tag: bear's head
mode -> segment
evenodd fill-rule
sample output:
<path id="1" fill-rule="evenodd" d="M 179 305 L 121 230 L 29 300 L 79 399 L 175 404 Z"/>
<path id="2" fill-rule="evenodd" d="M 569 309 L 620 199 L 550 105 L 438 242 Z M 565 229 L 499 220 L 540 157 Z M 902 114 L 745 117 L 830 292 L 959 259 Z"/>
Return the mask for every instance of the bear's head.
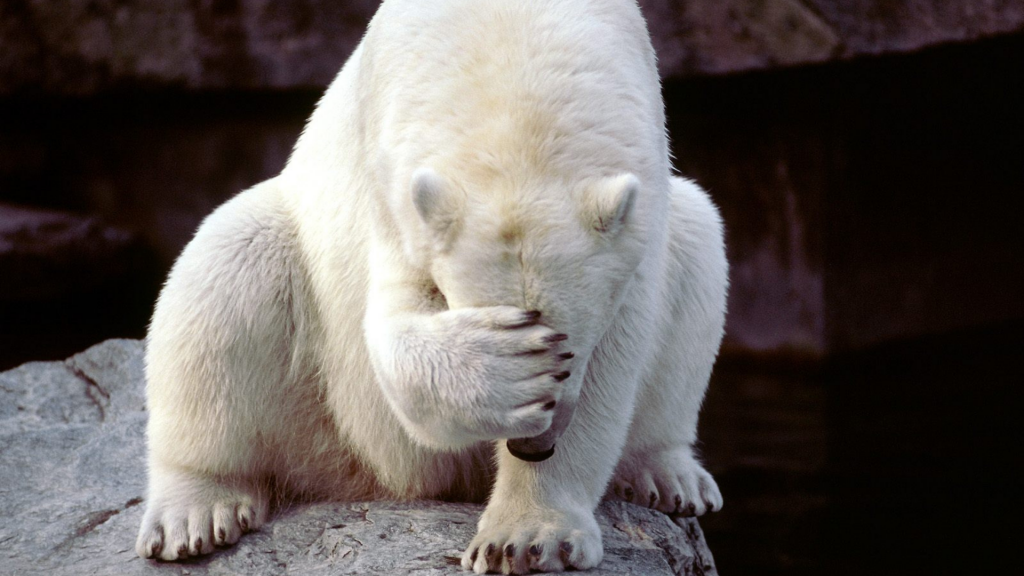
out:
<path id="1" fill-rule="evenodd" d="M 583 179 L 575 182 L 534 180 L 493 183 L 488 191 L 468 190 L 430 168 L 419 168 L 412 177 L 410 195 L 419 223 L 419 232 L 410 236 L 420 240 L 407 247 L 421 253 L 418 260 L 428 262 L 429 274 L 449 309 L 505 305 L 540 311 L 543 323 L 569 336 L 564 348 L 575 353 L 573 376 L 569 379 L 551 430 L 531 444 L 524 444 L 520 451 L 547 451 L 571 420 L 589 358 L 612 322 L 646 252 L 657 231 L 656 194 L 643 194 L 641 181 L 630 173 Z"/>
<path id="2" fill-rule="evenodd" d="M 420 249 L 426 251 L 431 277 L 450 309 L 506 305 L 541 311 L 545 324 L 570 336 L 570 345 L 585 353 L 596 344 L 618 309 L 622 295 L 643 257 L 649 231 L 637 206 L 641 198 L 640 182 L 632 173 L 594 178 L 572 183 L 536 183 L 511 189 L 483 192 L 466 190 L 428 167 L 415 171 L 411 184 L 412 201 L 421 222 Z"/>

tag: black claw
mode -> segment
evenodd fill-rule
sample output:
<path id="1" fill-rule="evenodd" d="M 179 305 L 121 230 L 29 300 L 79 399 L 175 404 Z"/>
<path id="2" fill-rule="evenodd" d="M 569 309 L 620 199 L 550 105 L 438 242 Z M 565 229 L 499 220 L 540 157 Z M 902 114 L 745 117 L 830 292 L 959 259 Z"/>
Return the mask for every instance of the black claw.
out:
<path id="1" fill-rule="evenodd" d="M 493 558 L 495 555 L 496 549 L 493 543 L 489 544 L 486 549 L 485 556 L 489 558 Z"/>
<path id="2" fill-rule="evenodd" d="M 562 542 L 560 545 L 560 549 L 563 554 L 567 557 L 571 555 L 574 549 L 572 544 L 569 542 Z"/>
<path id="3" fill-rule="evenodd" d="M 555 449 L 555 445 L 552 445 L 548 450 L 540 452 L 522 452 L 513 447 L 513 442 L 510 440 L 506 442 L 506 447 L 513 456 L 521 460 L 528 462 L 541 462 L 550 458 L 554 453 Z"/>
<path id="4" fill-rule="evenodd" d="M 543 407 L 544 410 L 547 411 L 554 409 L 557 404 L 557 402 L 553 400 L 545 404 Z"/>
<path id="5" fill-rule="evenodd" d="M 677 494 L 674 499 L 675 504 L 673 512 L 678 513 L 682 504 L 682 500 L 681 496 Z"/>
<path id="6" fill-rule="evenodd" d="M 649 501 L 649 507 L 654 507 L 655 503 L 657 502 L 658 498 L 657 494 L 655 492 L 651 492 L 650 494 Z"/>
<path id="7" fill-rule="evenodd" d="M 188 548 L 186 544 L 180 544 L 177 550 L 177 554 L 179 558 L 187 557 L 188 553 Z"/>
<path id="8" fill-rule="evenodd" d="M 504 549 L 504 554 L 506 558 L 511 558 L 515 556 L 516 550 L 514 544 L 510 544 L 506 545 Z"/>
<path id="9" fill-rule="evenodd" d="M 219 528 L 217 534 L 217 541 L 220 543 L 224 543 L 226 540 L 226 534 L 224 529 L 223 528 Z"/>
<path id="10" fill-rule="evenodd" d="M 571 359 L 575 356 L 573 352 L 564 352 L 566 353 L 558 354 L 559 358 L 564 359 L 566 360 Z"/>
<path id="11" fill-rule="evenodd" d="M 240 520 L 240 524 L 241 530 L 244 533 L 249 531 L 249 522 L 247 517 L 243 516 Z"/>
<path id="12" fill-rule="evenodd" d="M 567 371 L 563 371 L 555 374 L 552 376 L 555 381 L 563 381 L 570 377 L 571 373 Z"/>
<path id="13" fill-rule="evenodd" d="M 712 503 L 705 501 L 705 505 L 707 513 L 708 512 L 713 512 L 715 509 Z"/>
<path id="14" fill-rule="evenodd" d="M 526 311 L 526 317 L 531 320 L 536 320 L 540 318 L 542 314 L 541 311 L 537 310 Z"/>
<path id="15" fill-rule="evenodd" d="M 559 333 L 561 334 L 556 334 L 549 336 L 544 339 L 548 343 L 552 343 L 564 341 L 568 339 L 568 335 Z"/>
<path id="16" fill-rule="evenodd" d="M 539 557 L 542 552 L 542 546 L 535 544 L 531 545 L 528 551 L 531 556 Z"/>
<path id="17" fill-rule="evenodd" d="M 475 548 L 471 553 L 470 556 L 470 561 L 471 563 L 475 563 L 478 553 L 478 549 Z"/>
<path id="18" fill-rule="evenodd" d="M 201 537 L 196 539 L 195 544 L 195 550 L 199 553 L 202 551 L 204 542 L 202 538 Z"/>
<path id="19" fill-rule="evenodd" d="M 634 492 L 632 488 L 628 486 L 624 489 L 624 496 L 626 500 L 632 502 L 634 496 Z"/>
<path id="20" fill-rule="evenodd" d="M 161 553 L 163 548 L 162 543 L 156 543 L 150 547 L 150 552 L 149 557 L 152 558 L 158 557 Z"/>
<path id="21" fill-rule="evenodd" d="M 692 517 L 696 515 L 696 508 L 695 504 L 691 502 L 687 505 L 686 509 L 681 512 L 681 515 L 685 517 Z"/>

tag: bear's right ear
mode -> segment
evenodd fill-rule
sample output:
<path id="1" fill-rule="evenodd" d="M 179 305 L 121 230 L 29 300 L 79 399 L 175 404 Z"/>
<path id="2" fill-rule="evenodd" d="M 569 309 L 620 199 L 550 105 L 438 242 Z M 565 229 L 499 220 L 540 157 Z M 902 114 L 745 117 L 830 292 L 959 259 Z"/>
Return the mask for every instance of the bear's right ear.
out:
<path id="1" fill-rule="evenodd" d="M 633 174 L 624 174 L 602 181 L 596 191 L 596 202 L 593 226 L 596 231 L 608 236 L 614 236 L 628 223 L 637 198 L 640 186 L 639 180 Z"/>
<path id="2" fill-rule="evenodd" d="M 456 218 L 456 208 L 452 200 L 450 192 L 442 178 L 432 169 L 423 167 L 416 170 L 411 178 L 412 200 L 417 212 L 426 225 L 440 237 L 445 237 L 450 233 Z"/>

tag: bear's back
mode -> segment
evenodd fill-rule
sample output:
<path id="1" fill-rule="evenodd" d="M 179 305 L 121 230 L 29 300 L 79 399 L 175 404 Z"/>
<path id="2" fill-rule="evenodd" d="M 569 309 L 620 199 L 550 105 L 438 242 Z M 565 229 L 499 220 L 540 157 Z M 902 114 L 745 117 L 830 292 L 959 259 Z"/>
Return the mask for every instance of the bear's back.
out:
<path id="1" fill-rule="evenodd" d="M 490 172 L 516 173 L 521 170 L 576 174 L 625 172 L 643 167 L 661 175 L 668 172 L 663 110 L 656 61 L 644 21 L 635 2 L 628 0 L 445 0 L 427 3 L 411 0 L 386 0 L 365 37 L 357 85 L 359 105 L 365 107 L 365 149 L 384 149 L 383 157 L 399 158 L 413 165 L 395 168 L 402 173 L 421 165 L 469 164 L 456 168 L 464 174 L 482 171 L 480 181 L 485 183 Z M 432 150 L 459 151 L 456 158 L 431 158 Z"/>

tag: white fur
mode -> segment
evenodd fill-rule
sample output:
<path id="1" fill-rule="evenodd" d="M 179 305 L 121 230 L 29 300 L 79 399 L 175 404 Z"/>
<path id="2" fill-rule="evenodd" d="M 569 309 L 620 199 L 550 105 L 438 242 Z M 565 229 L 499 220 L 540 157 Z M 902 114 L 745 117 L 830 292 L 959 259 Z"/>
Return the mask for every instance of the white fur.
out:
<path id="1" fill-rule="evenodd" d="M 720 218 L 707 196 L 693 184 L 671 176 L 656 62 L 641 14 L 630 0 L 386 0 L 364 39 L 321 100 L 283 174 L 235 197 L 208 217 L 171 272 L 152 319 L 147 354 L 151 491 L 136 548 L 141 556 L 173 560 L 207 552 L 265 521 L 271 493 L 336 499 L 443 497 L 490 501 L 462 563 L 476 572 L 583 569 L 599 564 L 603 547 L 593 511 L 606 491 L 667 511 L 702 513 L 722 506 L 717 486 L 693 455 L 697 416 L 722 335 L 727 277 Z M 538 435 L 552 424 L 551 402 L 576 403 L 575 417 L 548 461 L 528 464 L 509 455 L 502 440 Z"/>

